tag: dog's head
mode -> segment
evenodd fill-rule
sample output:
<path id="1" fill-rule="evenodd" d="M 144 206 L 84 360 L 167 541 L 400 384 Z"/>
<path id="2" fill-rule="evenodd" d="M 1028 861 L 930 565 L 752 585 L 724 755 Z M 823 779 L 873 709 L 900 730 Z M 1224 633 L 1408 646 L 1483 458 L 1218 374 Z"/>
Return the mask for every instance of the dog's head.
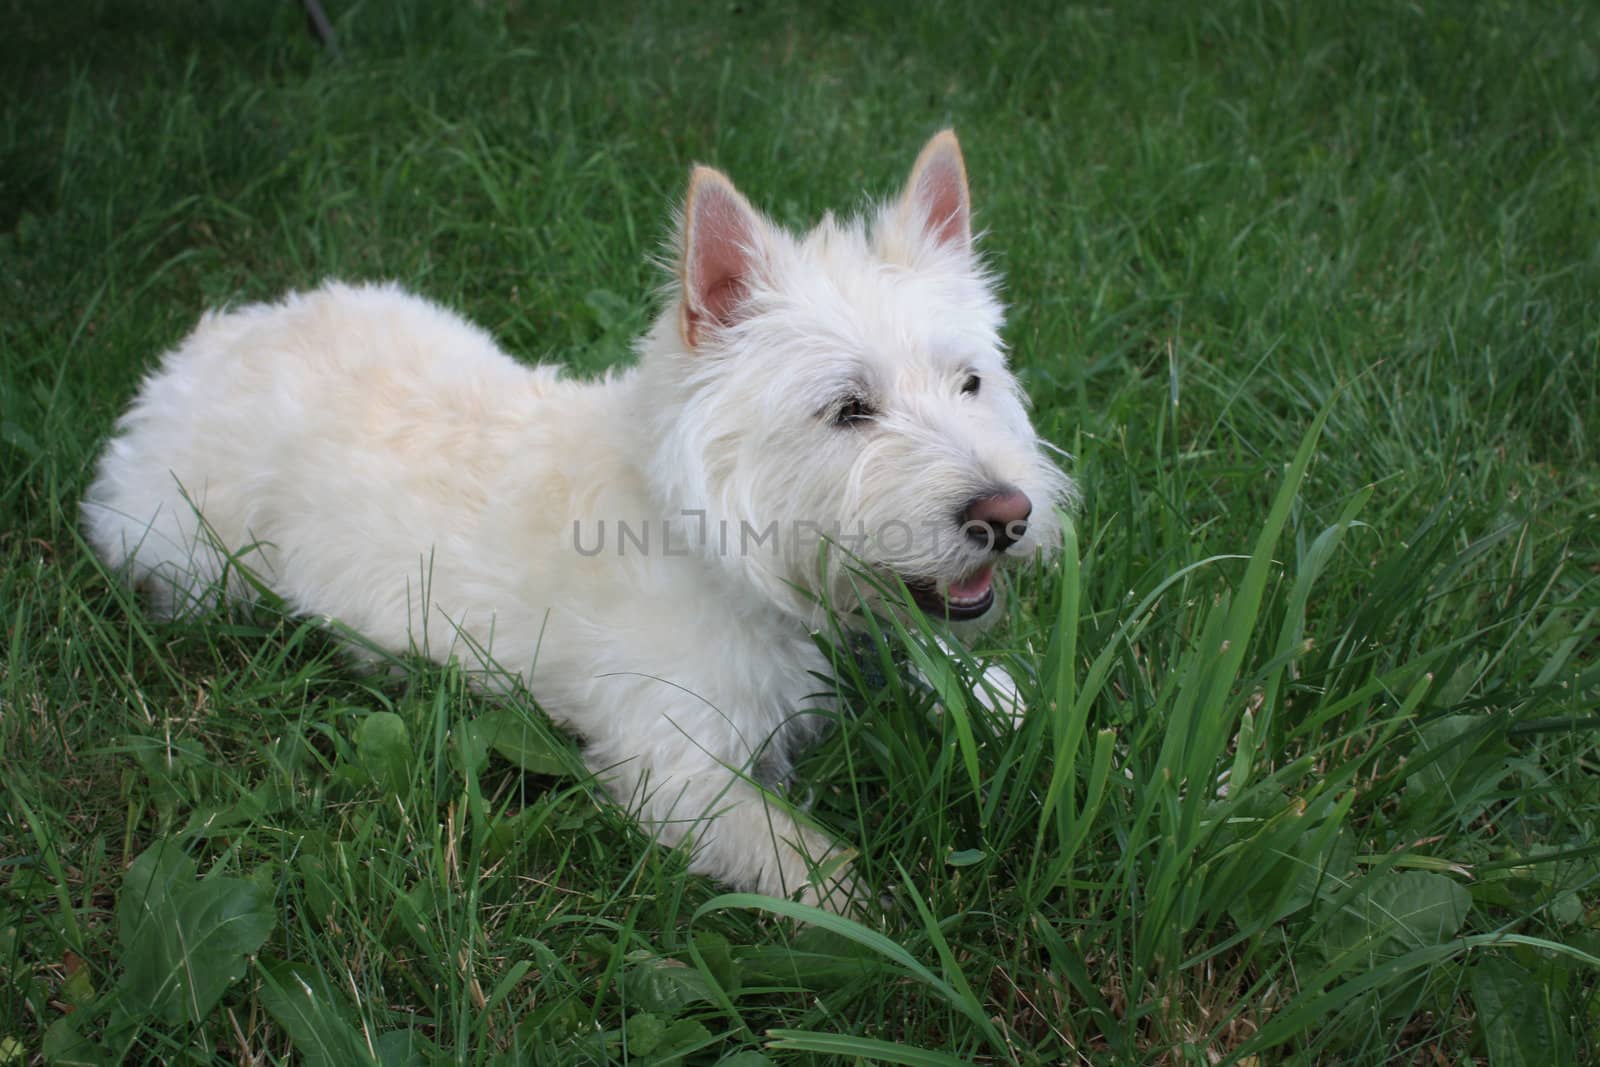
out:
<path id="1" fill-rule="evenodd" d="M 677 288 L 644 353 L 658 448 L 652 479 L 664 502 L 704 512 L 713 535 L 701 541 L 775 600 L 809 613 L 808 594 L 840 605 L 879 595 L 850 572 L 864 567 L 880 579 L 901 579 L 928 613 L 958 619 L 982 618 L 993 605 L 995 565 L 1050 548 L 1060 537 L 1057 509 L 1069 500 L 1073 487 L 1040 447 L 999 340 L 1003 309 L 973 246 L 969 192 L 963 158 L 953 132 L 935 135 L 918 157 L 902 194 L 864 219 L 841 222 L 830 216 L 798 238 L 760 216 L 722 173 L 700 166 L 692 175 L 680 230 Z"/>

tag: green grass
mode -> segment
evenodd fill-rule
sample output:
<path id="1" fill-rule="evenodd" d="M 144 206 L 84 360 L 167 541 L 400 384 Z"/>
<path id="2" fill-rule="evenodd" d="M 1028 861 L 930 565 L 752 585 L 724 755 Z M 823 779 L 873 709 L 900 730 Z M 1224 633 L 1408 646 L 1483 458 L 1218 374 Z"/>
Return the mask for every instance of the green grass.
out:
<path id="1" fill-rule="evenodd" d="M 1579 1063 L 1600 1055 L 1600 482 L 1592 419 L 1600 409 L 1600 10 L 1590 5 L 1212 4 L 862 5 L 358 4 L 330 0 L 343 55 L 320 52 L 293 3 L 0 3 L 0 852 L 0 1062 L 778 1062 Z M 1025 679 L 1034 714 L 1016 734 L 972 714 L 960 682 L 940 672 L 945 717 L 896 668 L 921 637 L 896 633 L 838 658 L 853 715 L 801 768 L 820 820 L 860 846 L 863 875 L 892 898 L 870 925 L 793 923 L 796 906 L 721 895 L 605 806 L 529 701 L 488 702 L 447 668 L 363 675 L 313 625 L 264 613 L 159 626 L 87 556 L 74 520 L 94 455 L 143 370 L 211 304 L 269 296 L 329 275 L 393 277 L 469 313 L 518 354 L 591 371 L 618 363 L 651 313 L 655 255 L 692 160 L 724 166 L 758 205 L 791 224 L 896 188 L 922 139 L 946 122 L 961 132 L 988 254 L 1007 277 L 1009 340 L 1043 432 L 1069 451 L 1086 496 L 1066 558 L 1024 577 L 988 647 Z"/>

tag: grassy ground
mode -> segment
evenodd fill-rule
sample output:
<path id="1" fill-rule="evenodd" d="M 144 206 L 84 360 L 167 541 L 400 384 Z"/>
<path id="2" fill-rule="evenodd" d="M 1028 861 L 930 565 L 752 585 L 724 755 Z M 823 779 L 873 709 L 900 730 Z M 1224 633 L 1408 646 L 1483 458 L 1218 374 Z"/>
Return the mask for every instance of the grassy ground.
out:
<path id="1" fill-rule="evenodd" d="M 1600 543 L 1593 415 L 1600 410 L 1600 10 L 1588 5 L 1210 4 L 895 5 L 357 4 L 331 0 L 343 56 L 321 53 L 291 3 L 5 3 L 0 71 L 0 1065 L 37 1062 L 805 1062 L 857 1057 L 903 1063 L 1577 1063 L 1595 1056 L 1600 1024 Z M 159 627 L 86 556 L 74 515 L 95 451 L 144 368 L 212 303 L 268 296 L 328 275 L 396 277 L 475 316 L 520 355 L 590 370 L 618 363 L 650 313 L 651 256 L 693 159 L 725 166 L 757 203 L 792 224 L 894 189 L 924 136 L 948 121 L 962 133 L 989 255 L 1008 278 L 1011 344 L 1043 432 L 1070 451 L 1086 494 L 1073 554 L 1020 583 L 1011 623 L 989 640 L 1028 680 L 1035 715 L 1018 735 L 957 714 L 937 720 L 895 674 L 841 662 L 855 715 L 801 770 L 822 821 L 861 845 L 865 874 L 894 897 L 871 927 L 793 925 L 778 904 L 730 899 L 643 839 L 576 774 L 573 752 L 521 703 L 489 704 L 446 669 L 363 676 L 311 625 L 264 615 Z M 521 743 L 484 752 L 479 726 L 509 716 L 531 724 Z"/>

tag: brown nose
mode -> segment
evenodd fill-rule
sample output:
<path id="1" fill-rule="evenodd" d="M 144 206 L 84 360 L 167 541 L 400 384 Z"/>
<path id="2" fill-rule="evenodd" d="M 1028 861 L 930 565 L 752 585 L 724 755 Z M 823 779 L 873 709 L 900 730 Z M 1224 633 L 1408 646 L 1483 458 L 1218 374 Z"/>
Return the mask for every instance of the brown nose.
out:
<path id="1" fill-rule="evenodd" d="M 1003 552 L 1025 535 L 1032 505 L 1028 496 L 1020 490 L 1008 487 L 996 493 L 977 497 L 968 502 L 960 517 L 963 530 L 969 540 L 994 552 Z"/>

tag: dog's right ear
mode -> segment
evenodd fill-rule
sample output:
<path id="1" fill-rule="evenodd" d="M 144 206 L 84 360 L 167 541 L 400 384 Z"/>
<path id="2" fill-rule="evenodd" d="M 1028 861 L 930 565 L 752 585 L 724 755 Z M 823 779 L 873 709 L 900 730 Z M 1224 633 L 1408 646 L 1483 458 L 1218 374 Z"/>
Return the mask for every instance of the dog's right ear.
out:
<path id="1" fill-rule="evenodd" d="M 687 193 L 682 236 L 680 331 L 684 343 L 692 350 L 703 341 L 709 328 L 726 328 L 737 322 L 750 289 L 750 281 L 763 256 L 765 223 L 724 174 L 707 166 L 696 166 L 692 172 Z"/>
<path id="2" fill-rule="evenodd" d="M 902 209 L 904 214 L 932 238 L 936 244 L 962 252 L 970 252 L 972 243 L 970 194 L 964 160 L 954 130 L 945 129 L 933 136 L 923 148 L 913 168 L 902 197 Z"/>

